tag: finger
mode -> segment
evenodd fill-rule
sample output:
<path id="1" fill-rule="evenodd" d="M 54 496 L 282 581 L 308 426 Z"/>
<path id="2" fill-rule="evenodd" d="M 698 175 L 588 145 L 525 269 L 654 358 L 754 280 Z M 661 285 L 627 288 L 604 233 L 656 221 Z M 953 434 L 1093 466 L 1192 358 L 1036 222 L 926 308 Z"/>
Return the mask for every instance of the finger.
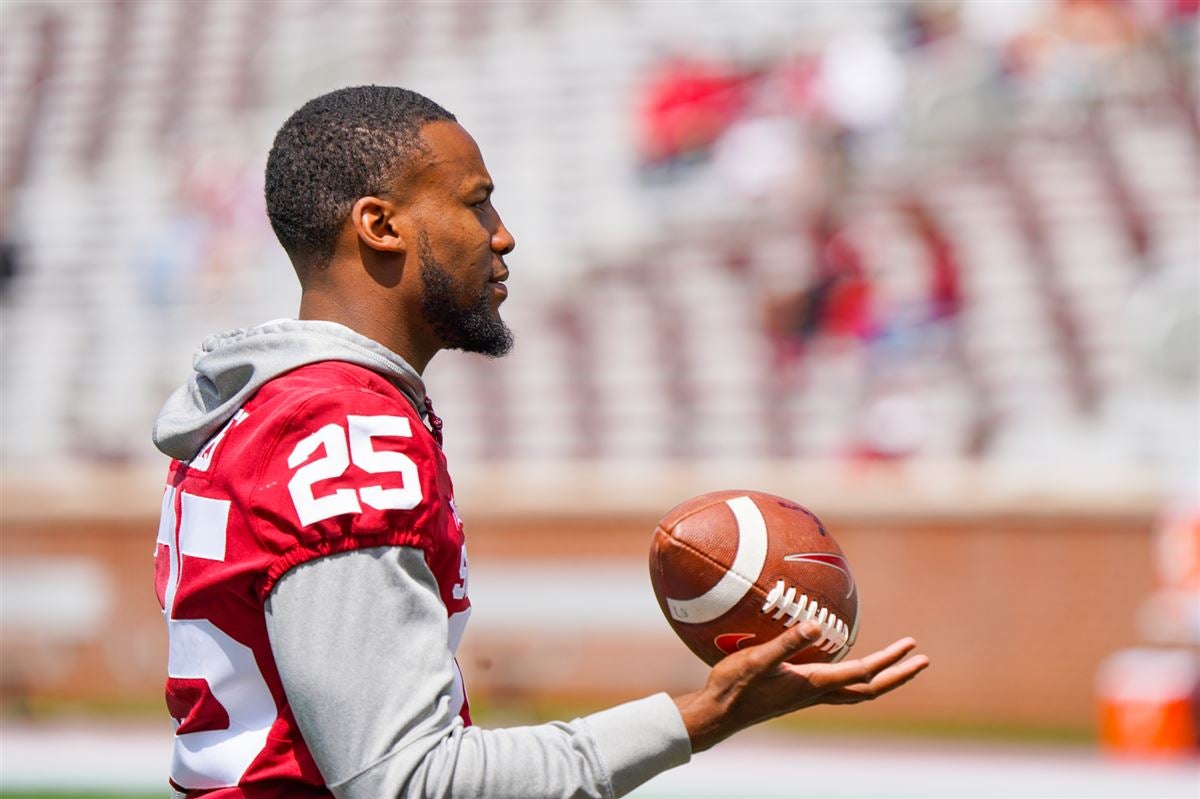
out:
<path id="1" fill-rule="evenodd" d="M 847 661 L 841 663 L 806 667 L 812 669 L 809 677 L 812 683 L 820 688 L 834 689 L 857 683 L 870 681 L 874 675 L 900 661 L 917 645 L 913 638 L 903 638 L 885 648 L 858 659 Z"/>
<path id="2" fill-rule="evenodd" d="M 756 647 L 758 660 L 765 669 L 777 666 L 796 654 L 823 636 L 823 629 L 819 623 L 809 620 L 789 629 L 767 642 Z"/>
<path id="3" fill-rule="evenodd" d="M 825 701 L 836 704 L 850 704 L 875 699 L 900 687 L 913 679 L 931 664 L 927 656 L 917 655 L 882 671 L 873 677 L 870 681 L 846 686 L 827 696 Z"/>

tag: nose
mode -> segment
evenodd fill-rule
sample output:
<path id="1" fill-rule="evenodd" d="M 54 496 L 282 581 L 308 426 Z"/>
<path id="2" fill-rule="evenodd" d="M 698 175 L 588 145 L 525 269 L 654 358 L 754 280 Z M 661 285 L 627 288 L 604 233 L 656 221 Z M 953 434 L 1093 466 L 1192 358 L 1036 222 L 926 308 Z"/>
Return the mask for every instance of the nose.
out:
<path id="1" fill-rule="evenodd" d="M 512 252 L 515 247 L 515 239 L 504 224 L 497 214 L 497 227 L 491 238 L 491 246 L 494 252 L 502 256 Z"/>

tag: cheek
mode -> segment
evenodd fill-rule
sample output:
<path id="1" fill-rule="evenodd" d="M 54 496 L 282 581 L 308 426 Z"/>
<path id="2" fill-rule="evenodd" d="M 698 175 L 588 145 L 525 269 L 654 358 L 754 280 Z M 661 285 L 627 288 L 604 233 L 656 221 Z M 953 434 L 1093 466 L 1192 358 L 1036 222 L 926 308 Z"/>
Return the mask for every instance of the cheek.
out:
<path id="1" fill-rule="evenodd" d="M 490 252 L 491 235 L 475 213 L 468 209 L 465 214 L 457 215 L 441 229 L 441 240 L 445 245 L 445 252 L 453 255 L 456 259 L 473 261 L 483 252 Z"/>
<path id="2" fill-rule="evenodd" d="M 476 249 L 487 256 L 487 260 L 490 262 L 492 253 L 491 245 L 492 235 L 490 230 L 478 220 L 476 220 L 476 225 L 473 231 L 476 243 Z"/>
<path id="3" fill-rule="evenodd" d="M 463 267 L 470 266 L 475 275 L 481 280 L 485 282 L 490 279 L 494 255 L 491 248 L 491 236 L 484 231 L 481 236 L 478 227 L 474 232 L 469 245 L 464 247 L 463 256 Z"/>
<path id="4" fill-rule="evenodd" d="M 491 232 L 489 227 L 490 215 L 478 209 L 468 208 L 466 214 L 461 217 L 462 223 L 460 230 L 463 242 L 471 242 L 473 247 L 486 249 L 490 250 Z"/>
<path id="5" fill-rule="evenodd" d="M 469 287 L 476 293 L 479 285 L 485 284 L 490 277 L 493 257 L 491 246 L 491 234 L 477 214 L 472 209 L 465 209 L 465 214 L 444 214 L 440 220 L 441 224 L 434 235 L 435 244 L 433 250 L 435 257 L 441 266 L 455 275 L 457 283 L 465 290 Z"/>
<path id="6" fill-rule="evenodd" d="M 476 229 L 471 231 L 463 231 L 463 235 L 456 239 L 451 249 L 453 265 L 460 270 L 460 274 L 465 275 L 486 270 L 490 272 L 491 251 L 489 239 L 481 239 Z"/>

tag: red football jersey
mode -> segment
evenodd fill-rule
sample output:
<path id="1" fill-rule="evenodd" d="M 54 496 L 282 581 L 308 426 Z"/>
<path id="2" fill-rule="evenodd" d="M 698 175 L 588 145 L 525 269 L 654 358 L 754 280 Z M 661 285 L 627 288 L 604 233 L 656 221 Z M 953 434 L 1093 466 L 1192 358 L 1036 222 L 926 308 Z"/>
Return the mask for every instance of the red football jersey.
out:
<path id="1" fill-rule="evenodd" d="M 464 539 L 442 450 L 408 398 L 384 377 L 360 366 L 330 361 L 298 368 L 264 385 L 188 464 L 173 460 L 164 497 L 155 556 L 155 587 L 168 624 L 169 654 L 166 702 L 177 728 L 170 780 L 179 788 L 215 798 L 330 796 L 291 713 L 269 644 L 263 606 L 275 582 L 293 566 L 323 556 L 367 547 L 408 546 L 420 548 L 435 578 L 450 621 L 450 650 L 456 650 L 470 612 Z M 453 692 L 464 722 L 471 723 L 458 669 Z"/>

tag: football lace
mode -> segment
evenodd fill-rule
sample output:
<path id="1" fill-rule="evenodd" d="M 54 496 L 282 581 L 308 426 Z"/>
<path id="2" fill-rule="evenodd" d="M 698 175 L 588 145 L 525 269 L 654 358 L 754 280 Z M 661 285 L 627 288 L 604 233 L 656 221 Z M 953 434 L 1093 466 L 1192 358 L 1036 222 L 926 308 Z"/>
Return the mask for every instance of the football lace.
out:
<path id="1" fill-rule="evenodd" d="M 783 626 L 787 628 L 805 620 L 814 619 L 822 626 L 823 636 L 812 644 L 819 651 L 830 653 L 838 652 L 849 644 L 850 629 L 844 620 L 840 619 L 827 608 L 803 594 L 797 600 L 796 595 L 798 591 L 795 586 L 787 586 L 783 580 L 779 580 L 768 595 L 762 609 L 763 614 L 775 611 L 772 618 L 777 620 L 789 616 Z"/>

